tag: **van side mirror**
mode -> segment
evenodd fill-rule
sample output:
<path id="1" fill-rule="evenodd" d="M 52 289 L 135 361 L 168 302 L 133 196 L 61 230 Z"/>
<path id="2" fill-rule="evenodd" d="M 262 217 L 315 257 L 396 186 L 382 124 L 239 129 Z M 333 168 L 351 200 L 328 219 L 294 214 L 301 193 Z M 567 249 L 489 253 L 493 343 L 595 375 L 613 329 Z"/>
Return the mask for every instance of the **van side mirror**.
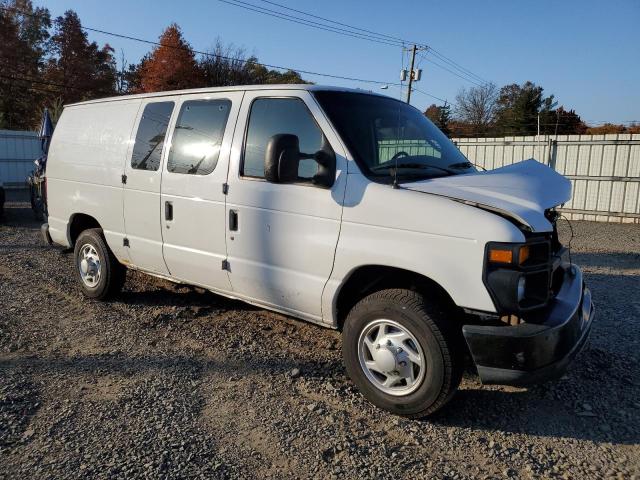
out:
<path id="1" fill-rule="evenodd" d="M 336 158 L 335 153 L 329 144 L 326 138 L 323 139 L 322 149 L 316 152 L 312 157 L 318 164 L 318 170 L 313 179 L 313 184 L 325 188 L 331 188 L 335 182 L 336 170 Z"/>
<path id="2" fill-rule="evenodd" d="M 278 134 L 271 137 L 268 142 L 265 153 L 265 167 L 264 171 L 266 181 L 273 183 L 292 183 L 298 181 L 298 173 L 300 157 L 299 140 L 296 135 L 288 134 Z"/>
<path id="3" fill-rule="evenodd" d="M 314 159 L 318 165 L 318 170 L 312 179 L 312 184 L 325 188 L 330 188 L 335 181 L 336 167 L 336 161 L 335 154 L 326 140 L 324 138 L 322 149 L 312 154 L 302 153 L 299 148 L 299 140 L 297 136 L 292 134 L 278 134 L 271 137 L 268 142 L 265 153 L 265 179 L 272 183 L 295 183 L 301 180 L 298 175 L 300 159 Z"/>

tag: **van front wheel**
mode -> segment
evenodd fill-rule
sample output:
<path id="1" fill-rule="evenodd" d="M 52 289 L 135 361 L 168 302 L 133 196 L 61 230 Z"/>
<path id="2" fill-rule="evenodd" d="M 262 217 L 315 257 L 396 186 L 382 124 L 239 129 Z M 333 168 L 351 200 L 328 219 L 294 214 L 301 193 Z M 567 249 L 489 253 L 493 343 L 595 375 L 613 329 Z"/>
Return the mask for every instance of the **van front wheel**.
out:
<path id="1" fill-rule="evenodd" d="M 126 271 L 125 267 L 118 262 L 106 243 L 100 228 L 84 230 L 75 242 L 74 253 L 76 269 L 82 290 L 85 296 L 93 299 L 104 300 L 120 291 L 125 281 Z"/>
<path id="2" fill-rule="evenodd" d="M 370 294 L 353 307 L 346 320 L 343 331 L 343 355 L 347 373 L 368 400 L 377 406 L 396 414 L 412 418 L 423 417 L 433 413 L 444 405 L 452 396 L 460 383 L 462 368 L 456 332 L 451 324 L 447 323 L 443 313 L 437 306 L 427 301 L 424 296 L 414 291 L 402 289 L 388 289 Z"/>

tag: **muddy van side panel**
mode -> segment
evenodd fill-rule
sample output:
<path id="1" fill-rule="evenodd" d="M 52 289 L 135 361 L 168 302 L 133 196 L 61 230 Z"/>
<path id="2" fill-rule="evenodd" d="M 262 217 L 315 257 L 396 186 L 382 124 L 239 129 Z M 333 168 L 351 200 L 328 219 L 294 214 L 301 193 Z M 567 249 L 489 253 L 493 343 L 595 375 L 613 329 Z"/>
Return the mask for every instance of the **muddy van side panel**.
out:
<path id="1" fill-rule="evenodd" d="M 122 174 L 130 150 L 132 134 L 141 100 L 130 100 L 70 106 L 65 109 L 56 127 L 49 153 L 47 172 L 49 207 L 49 229 L 52 241 L 66 247 L 71 244 L 69 224 L 75 214 L 84 214 L 95 218 L 103 229 L 107 242 L 119 260 L 128 260 L 126 249 L 122 247 L 124 235 Z"/>

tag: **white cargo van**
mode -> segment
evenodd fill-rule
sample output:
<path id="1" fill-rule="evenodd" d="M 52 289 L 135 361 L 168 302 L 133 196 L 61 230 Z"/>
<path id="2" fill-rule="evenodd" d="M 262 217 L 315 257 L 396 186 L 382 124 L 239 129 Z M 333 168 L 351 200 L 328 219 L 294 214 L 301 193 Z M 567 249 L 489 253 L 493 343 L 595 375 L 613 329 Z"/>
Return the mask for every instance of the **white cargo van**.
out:
<path id="1" fill-rule="evenodd" d="M 591 298 L 579 269 L 568 261 L 567 249 L 558 242 L 555 207 L 570 199 L 570 181 L 534 160 L 480 173 L 420 111 L 390 97 L 354 90 L 298 85 L 214 88 L 119 97 L 68 105 L 60 118 L 50 147 L 47 173 L 49 218 L 43 229 L 45 237 L 64 247 L 73 247 L 80 286 L 88 298 L 105 299 L 120 290 L 128 267 L 176 282 L 183 282 L 342 331 L 344 360 L 348 375 L 373 404 L 408 417 L 426 416 L 444 405 L 458 387 L 465 354 L 470 353 L 482 382 L 519 385 L 558 376 L 586 342 L 593 317 Z"/>

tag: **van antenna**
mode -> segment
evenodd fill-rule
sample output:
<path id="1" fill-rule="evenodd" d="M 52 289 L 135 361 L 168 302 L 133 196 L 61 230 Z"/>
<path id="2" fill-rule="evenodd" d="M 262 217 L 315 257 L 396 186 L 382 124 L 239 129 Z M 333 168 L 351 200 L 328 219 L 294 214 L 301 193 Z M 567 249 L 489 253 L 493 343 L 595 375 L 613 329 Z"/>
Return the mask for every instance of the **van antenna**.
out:
<path id="1" fill-rule="evenodd" d="M 397 150 L 394 155 L 395 159 L 394 172 L 394 176 L 392 186 L 395 190 L 399 188 L 398 183 L 398 160 L 399 156 Z M 396 142 L 398 149 L 400 146 L 400 118 L 401 114 L 400 111 L 400 107 L 398 107 L 397 128 L 397 133 Z"/>

